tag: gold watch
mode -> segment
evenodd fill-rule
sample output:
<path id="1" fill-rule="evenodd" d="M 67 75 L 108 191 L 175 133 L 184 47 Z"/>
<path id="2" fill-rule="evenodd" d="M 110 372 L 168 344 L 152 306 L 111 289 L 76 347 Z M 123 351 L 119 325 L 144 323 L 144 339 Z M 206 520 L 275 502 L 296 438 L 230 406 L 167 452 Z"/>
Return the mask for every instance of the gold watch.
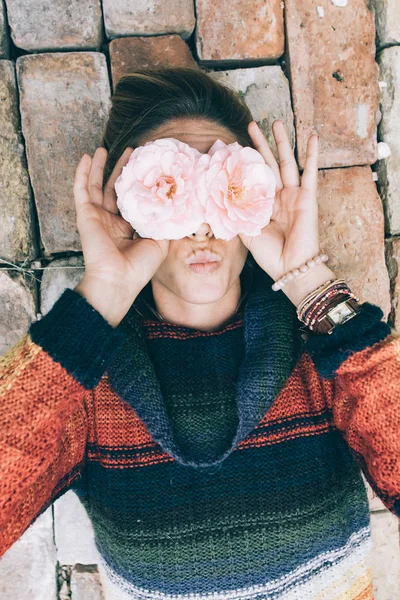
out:
<path id="1" fill-rule="evenodd" d="M 336 326 L 344 323 L 352 318 L 361 311 L 361 306 L 358 300 L 354 298 L 348 298 L 334 306 L 325 314 L 318 319 L 317 320 L 318 325 L 316 329 L 315 333 L 320 334 L 331 334 L 333 330 Z"/>

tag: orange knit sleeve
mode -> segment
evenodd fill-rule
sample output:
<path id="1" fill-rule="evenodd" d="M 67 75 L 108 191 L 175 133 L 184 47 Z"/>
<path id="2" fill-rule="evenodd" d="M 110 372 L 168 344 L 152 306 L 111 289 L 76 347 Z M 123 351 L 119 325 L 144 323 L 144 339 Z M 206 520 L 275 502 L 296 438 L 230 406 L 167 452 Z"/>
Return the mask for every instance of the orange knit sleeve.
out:
<path id="1" fill-rule="evenodd" d="M 29 332 L 0 358 L 0 558 L 21 535 L 57 498 L 63 494 L 81 473 L 84 462 L 88 426 L 85 405 L 85 395 L 91 393 L 73 377 L 62 365 L 55 361 L 41 346 L 34 343 Z"/>
<path id="2" fill-rule="evenodd" d="M 353 354 L 341 363 L 331 386 L 326 386 L 328 403 L 333 415 L 334 423 L 344 436 L 371 487 L 390 511 L 400 518 L 400 332 L 393 332 L 384 339 Z"/>

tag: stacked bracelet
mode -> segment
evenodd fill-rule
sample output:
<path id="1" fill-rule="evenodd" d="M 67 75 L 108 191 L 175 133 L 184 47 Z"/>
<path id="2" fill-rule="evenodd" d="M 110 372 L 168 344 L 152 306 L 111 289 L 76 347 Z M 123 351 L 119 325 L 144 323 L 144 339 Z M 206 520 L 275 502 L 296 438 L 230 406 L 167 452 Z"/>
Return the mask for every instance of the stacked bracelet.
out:
<path id="1" fill-rule="evenodd" d="M 330 280 L 315 290 L 302 301 L 297 308 L 298 318 L 304 322 L 308 326 L 312 325 L 321 313 L 321 305 L 328 305 L 323 301 L 328 301 L 333 297 L 352 294 L 347 285 L 343 279 L 337 279 L 335 280 Z"/>
<path id="2" fill-rule="evenodd" d="M 345 322 L 355 316 L 361 309 L 360 301 L 351 291 L 346 282 L 342 279 L 330 279 L 310 293 L 303 300 L 297 308 L 297 315 L 299 320 L 306 326 L 307 330 L 319 334 L 330 334 L 337 325 Z M 328 260 L 328 256 L 324 253 L 314 257 L 298 268 L 288 272 L 272 285 L 272 289 L 276 291 L 282 288 L 287 282 L 297 278 L 302 274 L 317 265 Z"/>
<path id="3" fill-rule="evenodd" d="M 348 286 L 343 279 L 337 279 L 328 281 L 308 295 L 300 304 L 297 309 L 297 315 L 300 321 L 304 323 L 308 329 L 316 333 L 331 333 L 336 325 L 343 323 L 356 315 L 361 309 L 360 300 L 353 294 Z"/>
<path id="4" fill-rule="evenodd" d="M 277 291 L 283 288 L 286 283 L 293 280 L 298 278 L 301 275 L 317 265 L 328 260 L 328 256 L 324 253 L 316 256 L 309 260 L 304 264 L 299 267 L 292 270 L 287 273 L 279 279 L 271 286 L 273 291 Z"/>

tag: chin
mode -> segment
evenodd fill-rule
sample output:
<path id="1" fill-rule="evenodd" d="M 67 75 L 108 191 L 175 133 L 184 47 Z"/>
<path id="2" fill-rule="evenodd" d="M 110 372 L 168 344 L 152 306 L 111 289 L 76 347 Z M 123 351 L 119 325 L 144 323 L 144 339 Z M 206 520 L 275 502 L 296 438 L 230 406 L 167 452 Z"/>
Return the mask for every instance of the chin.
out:
<path id="1" fill-rule="evenodd" d="M 226 293 L 228 289 L 226 281 L 221 278 L 203 277 L 199 277 L 198 280 L 194 279 L 186 280 L 183 285 L 178 286 L 181 293 L 179 294 L 185 301 L 197 304 L 211 303 L 220 300 Z"/>

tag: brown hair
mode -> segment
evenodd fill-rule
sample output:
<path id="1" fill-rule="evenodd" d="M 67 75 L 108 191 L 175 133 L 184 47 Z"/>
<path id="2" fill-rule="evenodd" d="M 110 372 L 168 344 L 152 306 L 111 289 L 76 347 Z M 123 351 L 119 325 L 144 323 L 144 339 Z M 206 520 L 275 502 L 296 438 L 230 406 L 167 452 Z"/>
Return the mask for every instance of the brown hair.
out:
<path id="1" fill-rule="evenodd" d="M 173 119 L 186 118 L 200 118 L 217 123 L 230 131 L 241 145 L 255 148 L 248 133 L 247 127 L 253 117 L 241 94 L 212 78 L 204 70 L 194 67 L 160 67 L 152 69 L 141 69 L 120 78 L 115 87 L 107 122 L 103 130 L 101 145 L 106 148 L 108 155 L 104 170 L 103 187 L 107 181 L 117 161 L 127 147 L 135 148 L 143 144 L 142 140 L 148 137 L 162 125 Z M 249 289 L 252 279 L 252 273 L 257 264 L 249 253 L 241 275 L 242 289 L 241 305 Z M 141 300 L 146 296 L 151 300 L 148 289 L 150 281 Z M 146 301 L 146 307 L 151 308 Z"/>

